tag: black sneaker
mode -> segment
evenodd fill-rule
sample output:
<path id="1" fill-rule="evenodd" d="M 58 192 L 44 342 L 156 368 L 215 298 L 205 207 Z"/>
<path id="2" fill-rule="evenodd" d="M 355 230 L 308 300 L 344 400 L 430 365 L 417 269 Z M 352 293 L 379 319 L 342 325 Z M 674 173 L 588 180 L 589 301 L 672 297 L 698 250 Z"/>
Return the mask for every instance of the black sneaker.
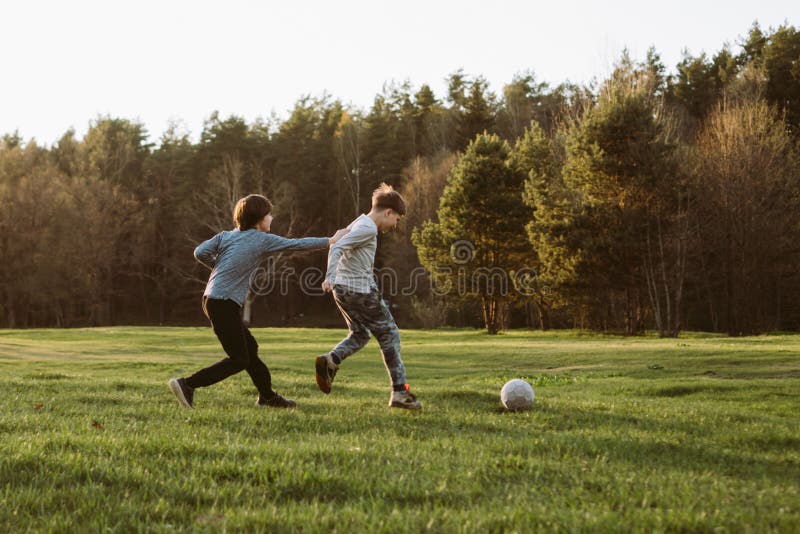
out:
<path id="1" fill-rule="evenodd" d="M 266 399 L 259 395 L 259 396 L 256 402 L 256 406 L 263 407 L 286 408 L 293 408 L 297 406 L 297 404 L 294 400 L 288 399 L 277 393 L 275 393 L 273 397 Z"/>
<path id="2" fill-rule="evenodd" d="M 194 389 L 187 385 L 184 378 L 172 378 L 168 383 L 171 390 L 177 399 L 180 405 L 186 408 L 193 408 L 193 393 Z"/>
<path id="3" fill-rule="evenodd" d="M 316 357 L 315 361 L 316 381 L 319 389 L 326 394 L 330 393 L 333 380 L 339 367 L 333 360 L 331 354 L 327 354 Z"/>

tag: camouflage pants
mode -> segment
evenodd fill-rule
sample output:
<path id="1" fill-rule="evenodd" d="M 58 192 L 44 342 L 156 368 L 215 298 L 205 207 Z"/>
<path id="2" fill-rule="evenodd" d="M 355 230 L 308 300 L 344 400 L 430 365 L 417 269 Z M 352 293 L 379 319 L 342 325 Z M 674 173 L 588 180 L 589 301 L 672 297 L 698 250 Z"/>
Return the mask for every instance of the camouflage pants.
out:
<path id="1" fill-rule="evenodd" d="M 375 336 L 380 346 L 385 366 L 394 387 L 406 384 L 405 368 L 400 355 L 400 332 L 388 307 L 376 288 L 369 293 L 359 293 L 350 291 L 338 285 L 333 290 L 334 299 L 349 328 L 349 335 L 330 352 L 335 362 L 339 363 L 365 346 L 370 338 L 370 333 Z"/>

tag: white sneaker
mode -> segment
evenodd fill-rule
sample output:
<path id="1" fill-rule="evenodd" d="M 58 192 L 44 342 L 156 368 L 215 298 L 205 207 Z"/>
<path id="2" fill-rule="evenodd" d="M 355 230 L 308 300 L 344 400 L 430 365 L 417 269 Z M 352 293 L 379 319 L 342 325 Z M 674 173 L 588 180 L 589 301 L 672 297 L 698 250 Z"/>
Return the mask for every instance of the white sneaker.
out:
<path id="1" fill-rule="evenodd" d="M 416 398 L 409 390 L 406 384 L 406 391 L 393 391 L 389 403 L 389 407 L 409 409 L 414 410 L 418 410 L 422 408 L 422 404 Z"/>

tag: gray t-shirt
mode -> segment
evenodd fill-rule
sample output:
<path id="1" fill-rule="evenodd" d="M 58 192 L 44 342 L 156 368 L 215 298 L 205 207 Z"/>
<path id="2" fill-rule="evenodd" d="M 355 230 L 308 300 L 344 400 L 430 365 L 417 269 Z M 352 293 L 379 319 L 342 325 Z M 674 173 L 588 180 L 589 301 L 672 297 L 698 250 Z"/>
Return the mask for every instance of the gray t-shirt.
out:
<path id="1" fill-rule="evenodd" d="M 329 252 L 327 271 L 325 279 L 334 285 L 338 285 L 355 292 L 368 293 L 377 286 L 373 272 L 377 241 L 378 228 L 372 219 L 365 214 L 361 214 L 350 226 L 350 231 L 331 247 Z"/>
<path id="2" fill-rule="evenodd" d="M 223 231 L 196 247 L 194 255 L 197 260 L 212 270 L 204 293 L 206 297 L 217 299 L 230 299 L 243 306 L 249 288 L 251 275 L 271 252 L 323 249 L 329 245 L 329 238 L 310 238 L 290 239 L 253 229 L 242 231 L 235 229 L 231 231 Z"/>

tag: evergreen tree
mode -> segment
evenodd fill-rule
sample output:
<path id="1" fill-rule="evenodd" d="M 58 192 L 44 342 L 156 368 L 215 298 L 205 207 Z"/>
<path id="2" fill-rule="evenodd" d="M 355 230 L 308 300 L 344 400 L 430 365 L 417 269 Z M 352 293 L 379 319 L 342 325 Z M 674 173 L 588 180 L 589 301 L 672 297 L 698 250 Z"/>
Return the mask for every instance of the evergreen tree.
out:
<path id="1" fill-rule="evenodd" d="M 415 136 L 415 156 L 433 156 L 447 149 L 449 145 L 448 132 L 446 128 L 446 111 L 442 105 L 436 98 L 431 88 L 425 83 L 414 96 L 414 107 L 413 116 Z"/>
<path id="2" fill-rule="evenodd" d="M 494 133 L 498 109 L 495 95 L 488 90 L 488 82 L 481 75 L 471 80 L 461 69 L 449 76 L 448 85 L 448 93 L 450 122 L 453 133 L 453 145 L 449 148 L 454 151 L 463 150 L 476 136 L 485 132 Z"/>
<path id="3" fill-rule="evenodd" d="M 752 62 L 763 62 L 763 50 L 767 43 L 767 37 L 760 28 L 758 22 L 754 22 L 750 30 L 746 39 L 741 43 L 742 51 L 738 58 L 738 62 L 742 65 Z"/>
<path id="4" fill-rule="evenodd" d="M 488 90 L 488 82 L 480 75 L 470 85 L 465 101 L 463 114 L 459 118 L 457 133 L 459 138 L 462 142 L 474 139 L 476 135 L 486 132 L 492 133 L 494 129 L 497 111 L 495 95 Z"/>
<path id="5" fill-rule="evenodd" d="M 566 83 L 551 89 L 547 82 L 538 82 L 533 72 L 529 71 L 515 75 L 511 82 L 504 87 L 502 100 L 497 113 L 496 128 L 501 137 L 512 142 L 522 137 L 532 122 L 536 122 L 548 134 L 553 132 L 557 126 L 584 97 L 590 94 L 585 88 Z"/>
<path id="6" fill-rule="evenodd" d="M 537 255 L 536 275 L 534 280 L 530 280 L 536 303 L 540 327 L 544 330 L 551 328 L 551 314 L 554 307 L 563 306 L 568 302 L 560 290 L 567 286 L 568 281 L 574 274 L 558 246 L 548 246 L 550 238 L 557 242 L 569 237 L 560 233 L 560 222 L 570 218 L 570 204 L 561 174 L 564 163 L 564 130 L 558 131 L 551 141 L 538 123 L 532 123 L 514 147 L 515 164 L 525 178 L 523 200 L 531 209 L 531 216 L 526 228 L 529 240 Z"/>
<path id="7" fill-rule="evenodd" d="M 763 49 L 763 57 L 764 67 L 767 74 L 766 96 L 769 101 L 777 105 L 780 110 L 786 113 L 786 120 L 796 137 L 800 137 L 800 33 L 794 27 L 785 25 L 779 28 L 769 36 L 768 43 Z"/>
<path id="8" fill-rule="evenodd" d="M 437 224 L 429 220 L 413 232 L 412 240 L 417 247 L 421 263 L 441 283 L 455 293 L 475 296 L 480 299 L 484 322 L 488 332 L 494 335 L 506 326 L 506 313 L 508 301 L 514 297 L 513 278 L 516 272 L 530 265 L 533 258 L 524 230 L 526 208 L 522 201 L 523 177 L 511 162 L 511 148 L 496 135 L 484 134 L 478 136 L 468 147 L 451 172 L 439 204 Z"/>
<path id="9" fill-rule="evenodd" d="M 673 84 L 670 89 L 670 93 L 675 101 L 683 106 L 690 116 L 696 120 L 701 120 L 712 107 L 718 98 L 717 85 L 714 70 L 705 53 L 701 53 L 698 57 L 693 57 L 685 52 L 682 60 L 677 66 L 677 75 Z"/>
<path id="10" fill-rule="evenodd" d="M 304 98 L 297 102 L 289 118 L 281 124 L 273 139 L 273 145 L 276 156 L 273 182 L 276 195 L 276 231 L 294 233 L 300 236 L 312 231 L 326 233 L 335 228 L 337 223 L 330 215 L 334 214 L 336 219 L 341 219 L 344 215 L 342 208 L 345 198 L 336 152 L 335 135 L 342 119 L 343 107 L 339 101 L 331 101 L 327 98 L 318 99 Z M 347 216 L 353 212 L 348 195 Z M 325 210 L 313 208 L 325 206 Z"/>
<path id="11" fill-rule="evenodd" d="M 579 123 L 572 127 L 566 140 L 566 151 L 562 185 L 547 168 L 536 170 L 528 185 L 529 201 L 536 208 L 531 232 L 544 263 L 558 261 L 557 268 L 546 266 L 561 291 L 571 294 L 581 306 L 588 307 L 600 328 L 617 323 L 617 308 L 624 310 L 623 322 L 628 333 L 634 334 L 643 328 L 646 303 L 648 240 L 650 230 L 672 206 L 677 185 L 671 177 L 670 148 L 654 93 L 655 82 L 646 74 L 624 59 L 601 92 L 597 105 L 587 110 Z"/>

